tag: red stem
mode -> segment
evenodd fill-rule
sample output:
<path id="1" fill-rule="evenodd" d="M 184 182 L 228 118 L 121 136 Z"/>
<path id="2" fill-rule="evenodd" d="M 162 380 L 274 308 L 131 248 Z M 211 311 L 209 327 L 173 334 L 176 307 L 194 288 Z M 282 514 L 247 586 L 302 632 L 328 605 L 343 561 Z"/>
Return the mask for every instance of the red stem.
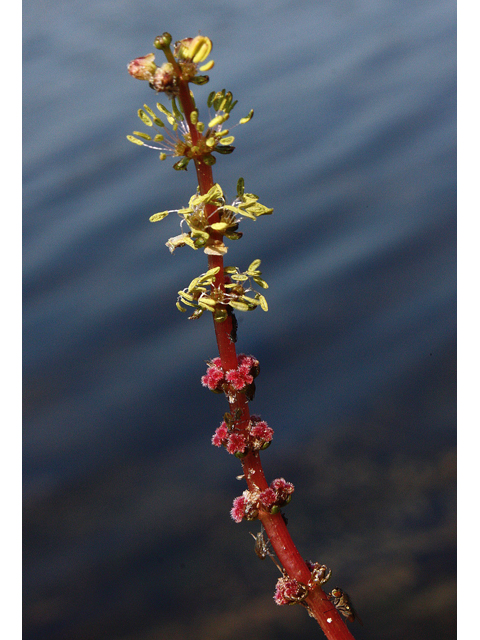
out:
<path id="1" fill-rule="evenodd" d="M 259 517 L 275 552 L 279 560 L 289 576 L 304 584 L 310 581 L 311 573 L 292 540 L 282 515 L 260 511 Z M 320 587 L 316 587 L 304 600 L 311 614 L 315 618 L 329 640 L 354 640 L 341 616 Z M 230 314 L 224 322 L 214 322 L 216 338 L 223 369 L 227 371 L 238 367 L 238 360 L 234 343 L 231 338 L 232 321 Z M 268 486 L 258 452 L 250 452 L 242 461 L 243 470 L 249 490 L 265 490 Z M 192 139 L 192 145 L 196 146 L 200 135 L 191 121 L 191 113 L 194 108 L 187 82 L 181 80 L 179 84 L 179 97 Z M 240 420 L 235 424 L 239 430 L 247 428 L 250 418 L 248 403 L 244 394 L 238 392 L 235 398 L 230 404 L 231 415 L 241 415 Z M 214 185 L 211 166 L 204 164 L 201 158 L 194 161 L 201 195 L 206 194 Z M 215 287 L 223 289 L 225 283 L 223 268 L 223 256 L 208 255 L 208 268 L 221 267 L 215 281 Z M 207 204 L 206 209 L 209 220 L 213 222 L 219 221 L 215 205 Z M 218 233 L 218 240 L 223 237 Z"/>

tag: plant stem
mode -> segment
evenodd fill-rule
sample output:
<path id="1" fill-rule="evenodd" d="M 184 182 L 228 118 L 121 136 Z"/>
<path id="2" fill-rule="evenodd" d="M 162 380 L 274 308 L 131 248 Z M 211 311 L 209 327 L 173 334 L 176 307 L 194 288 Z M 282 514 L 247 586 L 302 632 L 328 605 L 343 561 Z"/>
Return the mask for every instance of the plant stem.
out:
<path id="1" fill-rule="evenodd" d="M 294 578 L 300 583 L 307 584 L 311 578 L 311 573 L 293 542 L 281 513 L 272 514 L 262 510 L 259 513 L 259 518 L 278 558 L 289 577 Z M 354 640 L 341 616 L 319 586 L 310 592 L 303 602 L 308 606 L 309 613 L 315 618 L 329 640 Z M 229 314 L 223 322 L 214 322 L 216 339 L 223 370 L 227 371 L 238 368 L 238 360 L 234 343 L 231 337 L 233 325 Z M 245 478 L 250 491 L 263 491 L 269 487 L 262 467 L 259 452 L 249 452 L 241 461 Z M 191 114 L 194 108 L 187 82 L 179 81 L 179 98 L 191 136 L 193 145 L 197 144 L 199 134 L 192 123 Z M 233 400 L 229 403 L 231 416 L 240 416 L 236 422 L 236 428 L 242 431 L 248 427 L 250 419 L 248 403 L 245 395 L 238 392 Z M 207 165 L 200 158 L 194 160 L 201 195 L 206 194 L 214 185 L 213 175 L 211 166 Z M 215 279 L 215 287 L 223 292 L 225 282 L 223 258 L 221 255 L 208 255 L 208 268 L 220 267 Z M 211 223 L 219 221 L 216 205 L 206 204 L 207 217 Z M 210 233 L 213 240 L 222 239 L 221 234 Z"/>

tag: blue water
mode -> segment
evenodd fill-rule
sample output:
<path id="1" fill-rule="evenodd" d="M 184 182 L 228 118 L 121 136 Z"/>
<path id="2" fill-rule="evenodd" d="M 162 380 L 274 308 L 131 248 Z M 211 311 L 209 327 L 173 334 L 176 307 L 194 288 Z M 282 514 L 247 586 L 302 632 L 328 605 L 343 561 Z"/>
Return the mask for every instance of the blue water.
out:
<path id="1" fill-rule="evenodd" d="M 455 338 L 456 255 L 455 4 L 444 0 L 303 1 L 170 3 L 146 1 L 45 2 L 24 4 L 24 487 L 28 505 L 55 495 L 67 483 L 81 482 L 126 460 L 165 454 L 183 461 L 193 443 L 207 443 L 225 408 L 220 399 L 199 387 L 205 360 L 216 355 L 211 319 L 190 322 L 175 309 L 176 293 L 206 268 L 205 255 L 184 247 L 171 256 L 163 243 L 180 228 L 172 216 L 154 226 L 147 220 L 152 213 L 185 205 L 195 189 L 194 171 L 176 173 L 152 151 L 129 144 L 125 136 L 141 126 L 136 110 L 157 100 L 147 84 L 133 80 L 125 70 L 130 59 L 151 52 L 153 37 L 167 29 L 175 39 L 202 33 L 213 39 L 215 65 L 209 86 L 196 90 L 197 106 L 212 89 L 229 88 L 239 101 L 233 116 L 243 117 L 253 106 L 254 120 L 236 130 L 236 152 L 218 159 L 213 176 L 231 196 L 239 176 L 275 215 L 241 223 L 245 238 L 231 245 L 225 262 L 244 268 L 255 258 L 261 258 L 270 310 L 239 315 L 239 351 L 257 355 L 262 367 L 253 408 L 281 433 L 278 447 L 294 446 L 297 438 L 332 429 L 337 421 L 376 404 L 409 384 L 450 348 Z"/>

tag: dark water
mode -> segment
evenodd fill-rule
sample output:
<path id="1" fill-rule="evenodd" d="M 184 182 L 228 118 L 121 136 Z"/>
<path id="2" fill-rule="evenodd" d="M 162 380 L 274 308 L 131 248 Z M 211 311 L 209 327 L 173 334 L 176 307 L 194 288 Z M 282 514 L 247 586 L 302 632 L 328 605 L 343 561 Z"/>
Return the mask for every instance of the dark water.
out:
<path id="1" fill-rule="evenodd" d="M 240 316 L 238 351 L 256 354 L 263 366 L 253 407 L 276 431 L 275 443 L 264 456 L 267 473 L 301 483 L 290 523 L 306 553 L 317 544 L 328 550 L 346 589 L 354 586 L 369 620 L 356 638 L 447 638 L 454 623 L 454 488 L 456 279 L 455 4 L 439 0 L 334 2 L 142 2 L 45 2 L 24 4 L 24 352 L 25 639 L 235 638 L 250 630 L 245 611 L 256 618 L 256 638 L 310 637 L 314 624 L 294 608 L 283 611 L 271 604 L 275 577 L 255 562 L 247 574 L 245 559 L 250 560 L 247 525 L 233 526 L 227 513 L 233 499 L 244 487 L 233 479 L 240 467 L 208 444 L 226 404 L 199 386 L 205 360 L 217 354 L 209 317 L 191 323 L 175 309 L 176 293 L 207 267 L 203 253 L 180 249 L 171 257 L 163 242 L 180 231 L 174 217 L 152 226 L 147 219 L 154 212 L 185 205 L 195 189 L 194 172 L 176 173 L 153 152 L 127 143 L 125 135 L 141 127 L 136 110 L 157 100 L 151 89 L 126 74 L 128 60 L 151 51 L 154 36 L 168 29 L 175 39 L 201 33 L 212 37 L 216 64 L 208 86 L 195 92 L 200 109 L 210 90 L 227 87 L 239 102 L 233 114 L 242 117 L 254 106 L 254 120 L 235 130 L 237 150 L 216 162 L 214 177 L 233 196 L 239 175 L 275 215 L 242 223 L 245 238 L 230 247 L 226 262 L 244 267 L 261 257 L 270 309 Z M 378 539 L 370 544 L 373 521 Z M 388 607 L 378 593 L 390 593 Z"/>

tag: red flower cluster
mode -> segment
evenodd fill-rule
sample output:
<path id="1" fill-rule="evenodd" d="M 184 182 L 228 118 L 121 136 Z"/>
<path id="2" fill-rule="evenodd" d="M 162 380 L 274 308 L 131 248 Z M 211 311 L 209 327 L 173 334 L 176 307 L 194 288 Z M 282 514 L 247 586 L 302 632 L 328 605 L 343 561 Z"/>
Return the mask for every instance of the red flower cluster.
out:
<path id="1" fill-rule="evenodd" d="M 262 509 L 270 513 L 278 513 L 281 507 L 289 503 L 294 489 L 293 483 L 288 482 L 283 478 L 278 478 L 271 483 L 269 488 L 261 492 L 251 492 L 247 490 L 243 492 L 242 496 L 235 498 L 231 512 L 231 517 L 235 522 L 240 523 L 242 519 L 253 520 L 257 518 L 259 510 Z"/>
<path id="2" fill-rule="evenodd" d="M 256 520 L 258 516 L 259 499 L 258 501 L 259 492 L 252 492 L 245 490 L 242 495 L 234 499 L 232 508 L 230 513 L 233 520 L 239 524 L 243 518 L 249 520 Z"/>
<path id="3" fill-rule="evenodd" d="M 223 370 L 221 366 L 221 357 L 216 357 L 207 363 L 208 365 L 207 372 L 201 379 L 202 385 L 206 387 L 212 391 L 219 393 L 222 391 L 221 386 L 224 381 L 224 374 Z"/>
<path id="4" fill-rule="evenodd" d="M 308 590 L 306 586 L 295 579 L 287 576 L 283 576 L 278 579 L 274 596 L 274 600 L 277 605 L 284 605 L 302 602 L 308 594 Z"/>
<path id="5" fill-rule="evenodd" d="M 261 420 L 259 416 L 251 416 L 251 420 L 245 431 L 240 431 L 230 424 L 229 426 L 224 420 L 216 430 L 212 438 L 212 444 L 218 447 L 224 446 L 229 453 L 242 457 L 250 451 L 259 451 L 267 448 L 272 440 L 273 436 L 273 430 L 268 426 L 266 422 Z"/>
<path id="6" fill-rule="evenodd" d="M 214 392 L 218 393 L 225 392 L 228 397 L 234 397 L 236 390 L 246 394 L 249 400 L 253 399 L 254 389 L 254 379 L 259 373 L 259 362 L 252 356 L 248 356 L 241 353 L 238 357 L 238 368 L 224 372 L 222 368 L 221 359 L 217 357 L 208 362 L 208 366 L 206 374 L 201 379 L 202 385 Z"/>
<path id="7" fill-rule="evenodd" d="M 283 478 L 277 478 L 270 483 L 270 488 L 275 492 L 276 496 L 275 504 L 281 506 L 290 502 L 294 487 L 292 483 L 288 482 Z"/>

